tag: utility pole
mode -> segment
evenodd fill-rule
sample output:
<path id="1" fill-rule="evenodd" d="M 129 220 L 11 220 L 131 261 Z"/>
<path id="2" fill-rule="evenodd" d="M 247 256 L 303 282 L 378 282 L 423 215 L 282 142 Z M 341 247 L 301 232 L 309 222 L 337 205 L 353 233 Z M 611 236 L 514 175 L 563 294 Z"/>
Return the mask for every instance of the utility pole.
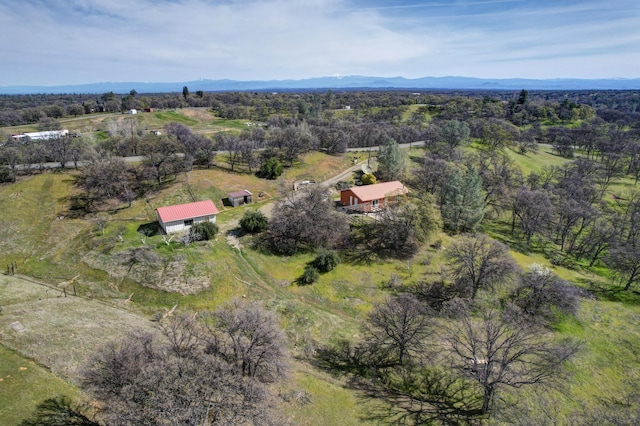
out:
<path id="1" fill-rule="evenodd" d="M 135 148 L 134 138 L 133 127 L 133 118 L 130 123 L 131 125 L 131 137 L 132 155 L 134 156 L 136 155 Z"/>

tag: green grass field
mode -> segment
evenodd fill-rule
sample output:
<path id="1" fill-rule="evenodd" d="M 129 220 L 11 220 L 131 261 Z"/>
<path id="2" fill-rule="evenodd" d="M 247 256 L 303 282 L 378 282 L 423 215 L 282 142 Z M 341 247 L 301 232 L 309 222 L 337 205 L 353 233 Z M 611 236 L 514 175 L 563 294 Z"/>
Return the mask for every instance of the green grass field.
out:
<path id="1" fill-rule="evenodd" d="M 8 426 L 16 425 L 29 416 L 39 403 L 48 398 L 65 395 L 72 399 L 81 398 L 81 392 L 71 384 L 51 373 L 48 369 L 0 344 L 0 424 Z"/>
<path id="2" fill-rule="evenodd" d="M 553 153 L 551 148 L 546 146 L 540 146 L 537 152 L 530 152 L 526 154 L 517 153 L 511 150 L 506 150 L 504 151 L 507 155 L 522 171 L 524 176 L 527 176 L 533 172 L 539 173 L 544 167 L 557 166 L 561 166 L 569 161 L 568 159 L 561 157 L 554 153 Z"/>
<path id="3" fill-rule="evenodd" d="M 134 330 L 154 330 L 149 321 L 121 307 L 111 306 L 99 301 L 72 296 L 72 289 L 67 287 L 69 297 L 65 297 L 62 288 L 40 284 L 14 276 L 0 276 L 0 322 L 0 425 L 15 425 L 28 416 L 36 406 L 45 399 L 62 395 L 75 399 L 81 398 L 81 393 L 72 383 L 78 383 L 78 371 L 95 350 L 108 339 L 116 338 Z"/>

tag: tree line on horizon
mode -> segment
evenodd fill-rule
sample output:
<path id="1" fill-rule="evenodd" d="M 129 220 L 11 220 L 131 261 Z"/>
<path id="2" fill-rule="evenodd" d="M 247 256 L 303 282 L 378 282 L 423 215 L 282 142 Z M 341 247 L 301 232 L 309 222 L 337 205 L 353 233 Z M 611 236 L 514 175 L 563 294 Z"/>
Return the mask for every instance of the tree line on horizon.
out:
<path id="1" fill-rule="evenodd" d="M 539 121 L 562 121 L 567 119 L 567 105 L 560 109 L 557 105 L 564 102 L 591 107 L 600 117 L 609 122 L 622 122 L 629 123 L 638 119 L 640 98 L 636 91 L 523 91 L 519 92 L 467 90 L 446 91 L 426 90 L 416 93 L 403 90 L 320 90 L 276 93 L 268 92 L 192 92 L 185 86 L 180 93 L 151 93 L 139 94 L 134 88 L 127 94 L 104 93 L 100 95 L 90 94 L 68 94 L 0 95 L 0 126 L 12 126 L 37 123 L 42 119 L 48 118 L 59 119 L 64 117 L 107 112 L 124 112 L 130 109 L 176 109 L 186 107 L 208 107 L 224 118 L 237 118 L 257 120 L 265 120 L 273 114 L 296 114 L 308 117 L 318 117 L 321 112 L 349 107 L 356 111 L 365 113 L 372 108 L 380 109 L 391 108 L 390 112 L 384 113 L 393 115 L 395 109 L 422 103 L 435 112 L 455 115 L 459 118 L 467 119 L 472 116 L 493 117 L 507 119 L 517 125 Z M 524 111 L 514 111 L 514 103 L 520 102 L 523 92 L 527 93 Z"/>

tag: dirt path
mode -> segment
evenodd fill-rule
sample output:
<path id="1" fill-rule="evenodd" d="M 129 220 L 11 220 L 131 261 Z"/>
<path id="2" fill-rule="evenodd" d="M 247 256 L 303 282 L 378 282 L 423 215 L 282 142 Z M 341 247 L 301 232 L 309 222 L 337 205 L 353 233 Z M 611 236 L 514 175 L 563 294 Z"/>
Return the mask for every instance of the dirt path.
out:
<path id="1" fill-rule="evenodd" d="M 320 183 L 321 186 L 326 187 L 331 187 L 341 181 L 345 180 L 349 180 L 350 175 L 357 170 L 360 170 L 363 164 L 367 163 L 366 160 L 357 163 L 339 174 Z"/>

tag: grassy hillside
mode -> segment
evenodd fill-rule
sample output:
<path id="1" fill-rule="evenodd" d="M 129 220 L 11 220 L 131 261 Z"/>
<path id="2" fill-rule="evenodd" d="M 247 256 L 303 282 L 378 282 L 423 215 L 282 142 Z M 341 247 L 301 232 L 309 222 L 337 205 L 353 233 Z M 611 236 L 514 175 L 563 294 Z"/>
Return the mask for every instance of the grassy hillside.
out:
<path id="1" fill-rule="evenodd" d="M 61 395 L 65 395 L 72 399 L 80 398 L 81 394 L 79 390 L 72 385 L 48 371 L 48 369 L 0 344 L 0 422 L 4 425 L 16 425 L 21 421 L 29 416 L 36 406 L 44 400 Z"/>
<path id="2" fill-rule="evenodd" d="M 388 283 L 395 280 L 408 284 L 440 273 L 443 249 L 454 239 L 442 233 L 437 249 L 426 244 L 412 259 L 375 260 L 371 263 L 343 263 L 308 287 L 295 284 L 313 255 L 277 256 L 254 250 L 251 236 L 240 237 L 241 251 L 228 243 L 224 231 L 235 228 L 245 208 L 262 207 L 277 199 L 279 186 L 288 187 L 295 179 L 312 178 L 320 181 L 350 166 L 349 156 L 306 155 L 278 181 L 269 181 L 244 173 L 232 173 L 226 170 L 223 155 L 216 159 L 220 167 L 182 174 L 161 190 L 135 201 L 130 208 L 116 205 L 82 217 L 73 210 L 74 172 L 54 172 L 20 178 L 16 184 L 0 186 L 0 269 L 14 262 L 20 275 L 37 278 L 37 283 L 18 277 L 0 276 L 0 340 L 0 415 L 7 413 L 10 425 L 25 417 L 38 401 L 54 394 L 79 395 L 75 388 L 59 378 L 74 382 L 83 361 L 100 343 L 137 328 L 153 330 L 152 317 L 177 305 L 178 310 L 211 310 L 236 297 L 263 301 L 268 308 L 279 313 L 296 361 L 291 383 L 281 386 L 282 410 L 298 425 L 364 425 L 370 402 L 340 379 L 317 369 L 307 361 L 321 345 L 341 339 L 358 340 L 362 321 L 373 305 L 389 294 Z M 619 302 L 615 292 L 596 293 L 600 300 L 585 300 L 576 319 L 566 319 L 556 326 L 559 336 L 573 337 L 583 342 L 581 350 L 568 367 L 573 373 L 569 390 L 556 398 L 565 412 L 627 390 L 627 380 L 637 380 L 640 373 L 640 330 L 635 326 L 640 319 L 639 301 L 632 295 Z M 144 236 L 139 230 L 154 224 L 157 206 L 211 198 L 221 210 L 218 221 L 223 231 L 213 241 L 185 246 L 158 235 Z M 543 149 L 525 156 L 509 153 L 526 174 L 551 164 L 558 165 L 566 161 Z M 589 271 L 552 267 L 560 277 L 581 284 L 596 282 L 604 288 L 611 288 L 610 281 Z M 159 125 L 163 120 L 176 121 L 174 114 L 182 114 L 185 120 L 195 120 L 194 126 L 213 120 L 206 111 L 149 114 L 149 125 Z M 255 205 L 234 209 L 222 203 L 228 192 L 245 188 L 257 195 Z M 553 267 L 539 251 L 511 252 L 521 266 L 538 263 Z M 141 250 L 156 261 L 150 268 L 132 260 Z M 9 399 L 16 394 L 27 395 L 28 402 L 14 408 Z M 29 380 L 14 381 L 16 372 L 29 372 Z M 17 321 L 27 329 L 20 334 L 8 325 Z M 53 374 L 29 362 L 31 358 L 50 368 Z M 499 224 L 486 230 L 497 235 L 501 232 Z"/>

